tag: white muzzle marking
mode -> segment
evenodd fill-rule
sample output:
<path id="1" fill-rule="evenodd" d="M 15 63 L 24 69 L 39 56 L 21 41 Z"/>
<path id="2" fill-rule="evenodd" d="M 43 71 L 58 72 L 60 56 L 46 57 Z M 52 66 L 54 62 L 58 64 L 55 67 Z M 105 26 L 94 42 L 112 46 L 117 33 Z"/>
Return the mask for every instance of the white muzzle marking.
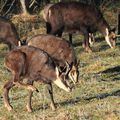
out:
<path id="1" fill-rule="evenodd" d="M 58 79 L 54 81 L 54 85 L 55 84 L 60 88 L 66 91 L 66 92 L 70 92 L 70 88 L 65 86 L 65 84 L 59 79 Z"/>

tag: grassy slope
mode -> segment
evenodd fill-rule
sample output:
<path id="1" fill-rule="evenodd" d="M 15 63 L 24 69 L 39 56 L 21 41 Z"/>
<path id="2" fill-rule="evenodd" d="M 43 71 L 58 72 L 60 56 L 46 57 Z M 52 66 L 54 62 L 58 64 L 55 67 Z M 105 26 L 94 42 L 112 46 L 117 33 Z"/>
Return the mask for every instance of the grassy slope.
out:
<path id="1" fill-rule="evenodd" d="M 38 93 L 34 93 L 33 100 L 33 110 L 35 110 L 31 113 L 28 113 L 25 108 L 27 97 L 27 90 L 16 88 L 12 89 L 10 93 L 11 104 L 12 104 L 14 108 L 14 112 L 7 112 L 7 111 L 3 104 L 3 100 L 2 96 L 3 88 L 4 83 L 9 79 L 10 75 L 4 67 L 3 65 L 4 57 L 7 51 L 6 46 L 2 45 L 0 45 L 0 120 L 119 120 L 120 118 L 120 44 L 119 40 L 117 41 L 117 45 L 116 49 L 110 49 L 105 41 L 100 41 L 95 43 L 92 47 L 95 52 L 93 53 L 85 53 L 81 45 L 82 41 L 80 36 L 76 35 L 75 37 L 74 35 L 74 43 L 75 49 L 78 59 L 80 59 L 79 69 L 80 73 L 79 82 L 71 93 L 66 93 L 55 86 L 54 87 L 54 97 L 57 104 L 57 110 L 55 111 L 51 111 L 51 110 L 48 106 L 49 100 L 50 99 L 46 97 L 46 90 L 44 86 L 35 84 L 39 88 L 40 92 Z"/>
<path id="2" fill-rule="evenodd" d="M 57 111 L 50 111 L 52 110 L 48 107 L 49 99 L 45 93 L 46 93 L 46 89 L 45 89 L 44 85 L 39 85 L 35 84 L 39 89 L 40 93 L 34 93 L 33 100 L 33 111 L 34 112 L 30 113 L 27 112 L 25 107 L 27 99 L 27 90 L 22 89 L 18 88 L 15 88 L 10 91 L 10 97 L 11 103 L 14 107 L 14 111 L 10 112 L 7 112 L 7 111 L 3 104 L 3 100 L 2 96 L 3 88 L 4 83 L 9 79 L 10 79 L 10 73 L 5 69 L 3 64 L 5 55 L 7 53 L 7 49 L 6 45 L 0 44 L 0 120 L 119 120 L 120 118 L 120 42 L 120 38 L 117 42 L 117 48 L 113 50 L 109 48 L 109 47 L 104 40 L 102 41 L 97 41 L 92 47 L 95 52 L 90 54 L 84 52 L 81 44 L 82 44 L 81 36 L 75 35 L 74 36 L 74 45 L 78 60 L 79 59 L 80 59 L 79 70 L 80 71 L 79 82 L 71 93 L 66 93 L 62 90 L 54 86 L 54 98 L 56 102 L 57 107 Z M 115 13 L 111 14 L 111 9 L 109 13 L 105 13 L 106 18 L 111 25 L 111 23 L 116 23 L 117 18 Z M 38 31 L 34 31 L 34 32 L 39 33 L 45 32 L 44 28 Z M 31 31 L 28 35 L 28 36 L 32 36 L 33 34 Z M 119 8 L 119 4 L 117 3 L 117 4 Z M 111 8 L 112 10 L 113 4 Z M 115 7 L 116 9 L 116 4 Z"/>

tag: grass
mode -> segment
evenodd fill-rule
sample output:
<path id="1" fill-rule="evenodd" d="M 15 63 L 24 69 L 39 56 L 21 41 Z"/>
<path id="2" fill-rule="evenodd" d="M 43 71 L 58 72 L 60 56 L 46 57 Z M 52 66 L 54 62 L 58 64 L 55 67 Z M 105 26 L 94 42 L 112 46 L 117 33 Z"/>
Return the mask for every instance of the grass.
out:
<path id="1" fill-rule="evenodd" d="M 10 78 L 10 74 L 5 68 L 3 64 L 4 62 L 4 58 L 8 51 L 7 46 L 2 44 L 0 44 L 0 120 L 120 120 L 120 43 L 119 38 L 117 42 L 117 47 L 114 49 L 110 49 L 107 44 L 104 40 L 97 42 L 93 45 L 92 44 L 93 53 L 85 53 L 83 49 L 81 44 L 82 40 L 81 36 L 77 35 L 75 36 L 74 37 L 74 46 L 76 53 L 78 59 L 80 59 L 79 70 L 80 72 L 79 81 L 76 85 L 74 90 L 70 93 L 66 93 L 62 90 L 54 86 L 54 98 L 56 102 L 57 107 L 56 111 L 51 111 L 51 110 L 48 105 L 49 102 L 49 98 L 47 97 L 46 90 L 44 85 L 39 85 L 35 84 L 39 89 L 40 93 L 34 93 L 32 106 L 33 104 L 33 111 L 32 113 L 28 113 L 25 107 L 27 99 L 27 90 L 26 90 L 19 88 L 13 88 L 10 92 L 10 97 L 11 103 L 14 107 L 14 111 L 10 112 L 7 111 L 3 104 L 3 100 L 2 96 L 3 90 L 3 86 L 8 79 Z"/>

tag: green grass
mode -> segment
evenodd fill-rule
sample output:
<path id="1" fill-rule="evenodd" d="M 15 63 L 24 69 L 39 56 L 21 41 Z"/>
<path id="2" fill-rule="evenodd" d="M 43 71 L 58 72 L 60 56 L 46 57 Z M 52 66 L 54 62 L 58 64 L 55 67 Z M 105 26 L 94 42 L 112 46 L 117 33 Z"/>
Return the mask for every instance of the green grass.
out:
<path id="1" fill-rule="evenodd" d="M 77 35 L 75 36 L 74 37 L 74 46 L 77 56 L 78 59 L 80 59 L 79 70 L 80 72 L 79 81 L 75 87 L 75 89 L 70 93 L 66 93 L 62 90 L 54 86 L 54 97 L 57 107 L 56 111 L 52 111 L 48 106 L 49 100 L 49 98 L 47 98 L 46 90 L 44 86 L 45 85 L 39 85 L 35 84 L 39 89 L 40 93 L 34 93 L 34 95 L 32 101 L 33 111 L 32 113 L 28 113 L 25 107 L 27 100 L 27 90 L 26 90 L 19 88 L 15 88 L 10 91 L 10 97 L 11 103 L 14 107 L 14 111 L 10 112 L 7 111 L 3 104 L 3 100 L 2 96 L 3 90 L 3 86 L 8 79 L 10 78 L 10 74 L 5 68 L 3 64 L 4 62 L 4 58 L 8 50 L 6 46 L 2 44 L 2 46 L 0 43 L 0 120 L 120 120 L 120 44 L 119 39 L 117 42 L 117 47 L 114 49 L 110 49 L 106 42 L 104 40 L 100 42 L 96 42 L 93 46 L 92 44 L 93 53 L 85 53 L 83 49 L 81 44 L 82 42 L 82 37 L 78 35 Z"/>

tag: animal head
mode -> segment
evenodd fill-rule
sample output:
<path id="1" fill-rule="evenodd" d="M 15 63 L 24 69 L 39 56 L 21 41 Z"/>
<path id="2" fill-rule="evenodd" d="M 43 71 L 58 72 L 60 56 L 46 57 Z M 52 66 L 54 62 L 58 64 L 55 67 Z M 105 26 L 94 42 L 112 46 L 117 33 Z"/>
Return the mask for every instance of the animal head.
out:
<path id="1" fill-rule="evenodd" d="M 66 71 L 62 71 L 58 69 L 60 68 L 57 67 L 55 68 L 57 79 L 53 81 L 54 83 L 55 84 L 60 88 L 68 92 L 72 91 L 71 90 L 71 89 L 66 79 L 67 79 L 67 75 L 68 75 L 69 68 L 66 69 Z"/>
<path id="2" fill-rule="evenodd" d="M 116 29 L 114 27 L 113 29 L 109 31 L 109 41 L 110 43 L 112 48 L 114 48 L 116 44 L 116 36 L 115 31 Z"/>
<path id="3" fill-rule="evenodd" d="M 69 74 L 70 79 L 72 80 L 74 84 L 78 82 L 79 71 L 78 70 L 79 61 L 77 61 L 74 65 L 73 63 L 70 71 Z"/>
<path id="4" fill-rule="evenodd" d="M 49 17 L 48 19 L 49 13 L 49 8 L 55 4 L 53 4 L 49 3 L 51 4 L 47 4 L 42 11 L 42 15 L 44 20 L 46 21 L 44 22 L 48 22 Z"/>

